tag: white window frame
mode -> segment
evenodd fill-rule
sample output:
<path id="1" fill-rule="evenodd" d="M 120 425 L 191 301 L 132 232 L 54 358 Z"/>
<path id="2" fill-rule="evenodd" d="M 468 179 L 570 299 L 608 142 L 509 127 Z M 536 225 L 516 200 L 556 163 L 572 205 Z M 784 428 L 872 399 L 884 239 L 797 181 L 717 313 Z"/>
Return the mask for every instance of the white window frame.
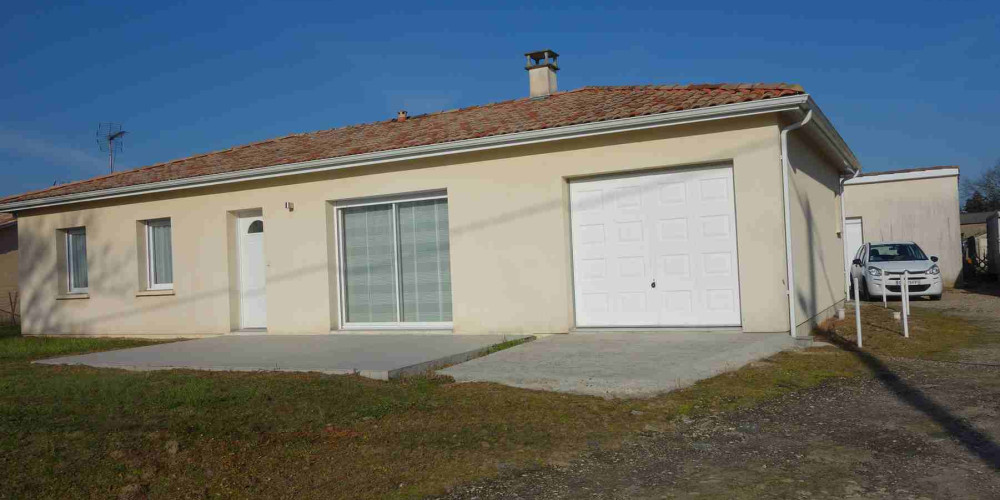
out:
<path id="1" fill-rule="evenodd" d="M 145 228 L 147 285 L 147 290 L 173 290 L 174 286 L 172 281 L 169 283 L 155 283 L 154 262 L 154 258 L 152 240 L 152 228 L 156 226 L 169 225 L 171 229 L 171 269 L 173 272 L 172 257 L 172 243 L 173 239 L 172 230 L 172 222 L 170 218 L 162 218 L 144 221 Z"/>
<path id="2" fill-rule="evenodd" d="M 395 205 L 408 202 L 443 199 L 448 200 L 446 191 L 435 191 L 407 195 L 387 196 L 339 201 L 334 204 L 334 227 L 336 250 L 339 270 L 337 274 L 338 286 L 338 322 L 340 330 L 449 330 L 453 328 L 453 322 L 401 322 L 400 272 L 396 212 Z M 394 264 L 395 294 L 397 298 L 396 316 L 397 320 L 393 322 L 347 322 L 346 313 L 346 284 L 344 254 L 343 209 L 374 205 L 392 205 L 393 244 L 397 247 L 394 253 Z M 453 293 L 451 299 L 453 304 Z"/>
<path id="3" fill-rule="evenodd" d="M 73 294 L 78 294 L 89 293 L 89 262 L 88 265 L 88 287 L 73 287 L 73 263 L 72 248 L 70 242 L 70 235 L 82 235 L 86 238 L 86 227 L 79 227 L 64 230 L 67 283 L 66 284 L 68 293 Z M 85 259 L 86 262 L 86 254 Z"/>

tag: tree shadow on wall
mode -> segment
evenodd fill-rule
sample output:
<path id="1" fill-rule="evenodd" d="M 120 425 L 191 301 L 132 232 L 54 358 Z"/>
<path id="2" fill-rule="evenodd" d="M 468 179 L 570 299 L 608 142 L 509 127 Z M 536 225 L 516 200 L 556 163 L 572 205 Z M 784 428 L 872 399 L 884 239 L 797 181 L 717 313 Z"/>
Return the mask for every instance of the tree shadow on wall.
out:
<path id="1" fill-rule="evenodd" d="M 94 238 L 88 238 L 87 258 L 90 299 L 72 300 L 52 300 L 53 295 L 65 293 L 64 272 L 60 268 L 57 248 L 59 235 L 53 230 L 43 233 L 22 232 L 20 257 L 26 278 L 22 285 L 22 316 L 30 333 L 51 334 L 101 334 L 101 328 L 127 318 L 141 316 L 153 311 L 176 311 L 179 318 L 190 313 L 186 305 L 203 301 L 228 298 L 231 291 L 229 284 L 192 292 L 184 289 L 188 284 L 176 279 L 175 295 L 168 300 L 151 300 L 141 305 L 135 295 L 139 290 L 138 250 L 134 239 L 101 245 L 93 245 Z M 484 229 L 531 219 L 539 214 L 568 211 L 567 201 L 561 192 L 550 199 L 527 205 L 511 203 L 507 211 L 458 226 L 450 226 L 451 238 L 472 237 L 491 240 L 498 237 Z M 297 268 L 283 274 L 267 276 L 268 283 L 278 283 L 322 273 L 331 280 L 336 280 L 337 262 L 323 262 Z M 774 146 L 768 140 L 760 141 L 714 152 L 719 158 L 734 158 Z M 88 233 L 102 230 L 93 216 L 77 214 L 77 218 L 62 227 L 88 227 Z M 106 296 L 119 297 L 123 301 L 112 309 L 95 311 L 88 304 Z M 220 314 L 228 325 L 230 310 L 211 313 Z M 551 254 L 552 248 L 542 248 L 538 254 Z M 253 190 L 253 186 L 232 188 L 236 190 Z M 490 242 L 499 245 L 509 244 L 509 240 Z M 214 224 L 215 219 L 206 218 L 204 224 Z M 185 271 L 175 269 L 175 278 Z M 212 251 L 226 252 L 224 247 Z M 116 329 L 117 334 L 129 334 Z M 348 176 L 342 182 L 351 182 Z M 47 293 L 36 293 L 42 289 Z"/>

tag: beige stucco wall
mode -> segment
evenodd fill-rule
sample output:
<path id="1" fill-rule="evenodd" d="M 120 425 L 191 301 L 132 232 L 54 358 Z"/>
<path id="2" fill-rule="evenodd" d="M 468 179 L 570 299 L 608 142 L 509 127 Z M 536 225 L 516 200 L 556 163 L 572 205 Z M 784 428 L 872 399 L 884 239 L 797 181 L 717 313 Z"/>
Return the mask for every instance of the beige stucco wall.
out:
<path id="1" fill-rule="evenodd" d="M 12 305 L 14 314 L 18 313 L 17 295 L 18 291 L 18 250 L 17 227 L 15 224 L 0 228 L 0 323 L 11 322 Z M 15 304 L 10 304 L 12 296 Z"/>
<path id="2" fill-rule="evenodd" d="M 788 332 L 784 282 L 785 277 L 778 130 L 775 116 L 761 116 L 551 143 L 119 199 L 20 214 L 24 331 L 33 334 L 199 335 L 229 333 L 233 326 L 233 296 L 231 226 L 233 211 L 261 208 L 265 218 L 269 333 L 324 333 L 338 326 L 335 244 L 330 228 L 331 200 L 444 189 L 448 191 L 455 333 L 560 333 L 573 328 L 572 280 L 567 178 L 590 175 L 724 162 L 733 163 L 744 331 Z M 172 217 L 175 296 L 138 297 L 136 220 Z M 55 247 L 57 229 L 87 226 L 90 299 L 57 301 L 59 264 Z M 294 202 L 295 211 L 284 210 L 284 202 Z M 840 253 L 823 257 L 839 262 Z"/>
<path id="3" fill-rule="evenodd" d="M 862 217 L 864 242 L 891 241 L 914 241 L 929 255 L 938 257 L 943 279 L 946 286 L 954 286 L 962 269 L 962 259 L 958 183 L 958 176 L 943 177 L 848 185 L 845 196 L 846 211 L 849 217 Z"/>
<path id="4" fill-rule="evenodd" d="M 820 149 L 800 131 L 789 133 L 789 158 L 792 167 L 789 186 L 791 200 L 793 260 L 794 264 L 797 334 L 805 336 L 820 322 L 830 316 L 835 305 L 845 299 L 843 259 L 843 244 L 840 236 L 841 226 L 840 199 L 840 174 L 834 160 L 820 153 Z"/>

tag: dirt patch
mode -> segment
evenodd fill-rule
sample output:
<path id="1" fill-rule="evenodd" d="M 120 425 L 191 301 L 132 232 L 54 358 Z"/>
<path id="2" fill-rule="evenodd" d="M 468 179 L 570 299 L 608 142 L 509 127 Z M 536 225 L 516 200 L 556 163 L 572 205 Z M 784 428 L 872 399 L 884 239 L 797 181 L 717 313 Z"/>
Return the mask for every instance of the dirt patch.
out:
<path id="1" fill-rule="evenodd" d="M 1000 342 L 1000 297 L 954 292 L 939 302 L 914 302 L 915 315 L 923 308 L 931 312 L 908 344 L 900 344 L 891 317 L 884 323 L 877 310 L 861 316 L 871 323 L 873 350 L 852 353 L 870 369 L 867 377 L 832 379 L 813 389 L 797 391 L 749 409 L 679 420 L 654 432 L 644 432 L 617 450 L 596 450 L 564 466 L 509 473 L 497 480 L 478 483 L 456 490 L 445 498 L 865 498 L 1000 498 Z M 959 326 L 947 350 L 920 340 L 920 336 L 941 335 L 941 329 Z M 840 338 L 851 338 L 852 319 L 837 325 Z M 802 357 L 821 363 L 834 357 L 815 354 L 834 350 L 827 348 Z M 977 327 L 975 332 L 967 331 L 970 322 Z"/>
<path id="2" fill-rule="evenodd" d="M 39 357 L 124 346 L 122 340 L 0 337 L 0 493 L 0 498 L 230 497 L 247 498 L 417 498 L 458 485 L 454 498 L 707 497 L 997 497 L 996 472 L 988 468 L 998 435 L 999 353 L 991 349 L 986 328 L 914 303 L 913 338 L 903 341 L 888 311 L 869 303 L 863 316 L 867 348 L 859 352 L 835 346 L 786 353 L 668 394 L 647 399 L 617 400 L 526 390 L 489 384 L 454 384 L 441 377 L 412 377 L 384 383 L 359 377 L 310 374 L 196 372 L 192 371 L 137 372 L 29 363 Z M 850 345 L 852 318 L 835 326 L 831 342 Z M 976 324 L 991 324 L 987 317 L 971 316 Z"/>

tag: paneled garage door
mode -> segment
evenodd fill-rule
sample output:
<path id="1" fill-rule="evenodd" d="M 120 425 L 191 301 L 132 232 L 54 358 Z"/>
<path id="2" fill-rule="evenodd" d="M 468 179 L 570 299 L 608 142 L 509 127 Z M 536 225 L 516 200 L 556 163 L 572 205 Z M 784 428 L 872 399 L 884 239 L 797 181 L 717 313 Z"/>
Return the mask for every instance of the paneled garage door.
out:
<path id="1" fill-rule="evenodd" d="M 576 321 L 578 327 L 620 326 L 739 326 L 740 306 L 735 212 L 732 167 L 726 166 L 573 181 L 570 185 Z"/>

